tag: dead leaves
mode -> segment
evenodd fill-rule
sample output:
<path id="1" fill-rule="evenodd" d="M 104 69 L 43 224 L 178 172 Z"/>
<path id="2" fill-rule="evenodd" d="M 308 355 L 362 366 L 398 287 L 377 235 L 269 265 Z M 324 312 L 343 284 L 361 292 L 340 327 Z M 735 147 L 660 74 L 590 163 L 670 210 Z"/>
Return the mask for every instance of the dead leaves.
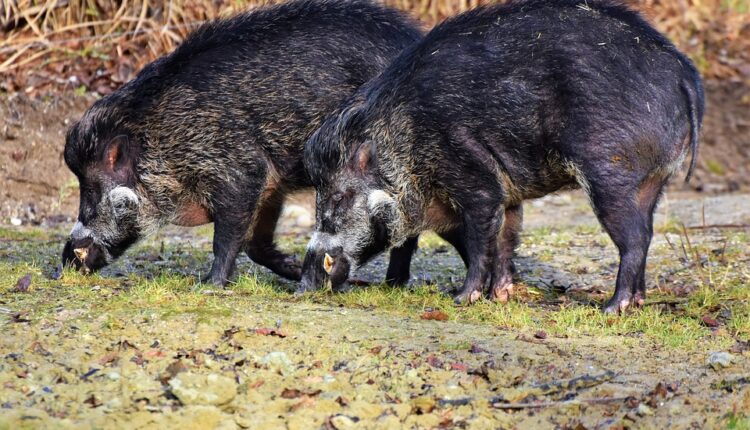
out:
<path id="1" fill-rule="evenodd" d="M 162 358 L 166 357 L 166 353 L 163 350 L 159 349 L 149 349 L 142 355 L 146 358 Z"/>
<path id="2" fill-rule="evenodd" d="M 305 390 L 293 389 L 285 388 L 280 395 L 282 398 L 289 399 L 294 399 L 299 398 L 305 396 L 310 397 L 314 397 L 320 394 L 323 391 L 319 389 L 313 390 Z"/>
<path id="3" fill-rule="evenodd" d="M 701 319 L 702 323 L 707 327 L 714 328 L 719 327 L 720 323 L 715 319 L 708 315 L 704 315 Z"/>
<path id="4" fill-rule="evenodd" d="M 111 352 L 107 354 L 106 354 L 99 359 L 98 363 L 103 366 L 110 364 L 115 363 L 119 360 L 119 353 L 117 352 Z"/>
<path id="5" fill-rule="evenodd" d="M 450 318 L 446 313 L 439 310 L 427 310 L 419 317 L 423 320 L 446 321 Z"/>
<path id="6" fill-rule="evenodd" d="M 319 389 L 311 390 L 302 390 L 285 388 L 280 395 L 281 398 L 288 399 L 299 399 L 299 401 L 295 403 L 290 407 L 290 411 L 294 412 L 302 408 L 309 407 L 313 407 L 316 403 L 314 398 L 320 394 L 323 391 Z"/>
<path id="7" fill-rule="evenodd" d="M 36 341 L 31 344 L 30 349 L 33 353 L 38 354 L 44 356 L 48 356 L 53 355 L 49 351 L 45 349 L 41 343 L 37 341 Z"/>
<path id="8" fill-rule="evenodd" d="M 475 344 L 472 344 L 469 350 L 470 353 L 475 354 L 482 353 L 486 353 L 489 352 L 485 349 Z"/>
<path id="9" fill-rule="evenodd" d="M 275 336 L 281 338 L 285 338 L 288 336 L 286 332 L 280 329 L 272 328 L 259 328 L 251 330 L 256 334 L 266 336 Z"/>
<path id="10" fill-rule="evenodd" d="M 102 402 L 98 399 L 96 398 L 94 394 L 91 394 L 83 403 L 87 404 L 92 408 L 96 408 L 102 405 Z"/>
<path id="11" fill-rule="evenodd" d="M 276 328 L 258 328 L 248 329 L 248 332 L 263 336 L 272 336 L 281 338 L 285 338 L 288 336 L 287 332 L 278 327 Z M 224 340 L 231 340 L 234 336 L 243 330 L 235 325 L 224 331 L 222 338 Z"/>
<path id="12" fill-rule="evenodd" d="M 468 367 L 466 364 L 458 362 L 453 362 L 455 363 L 451 363 L 451 370 L 459 371 L 464 372 L 468 372 Z"/>
<path id="13" fill-rule="evenodd" d="M 11 322 L 14 323 L 27 323 L 31 322 L 31 320 L 25 317 L 28 315 L 28 311 L 18 311 L 20 312 L 15 312 L 11 314 L 10 313 Z"/>
<path id="14" fill-rule="evenodd" d="M 27 293 L 31 284 L 32 278 L 31 272 L 18 280 L 13 290 L 14 292 L 19 293 Z"/>
<path id="15" fill-rule="evenodd" d="M 426 360 L 429 365 L 435 368 L 442 368 L 443 366 L 443 361 L 433 354 L 432 354 L 428 356 Z"/>
<path id="16" fill-rule="evenodd" d="M 162 384 L 166 385 L 169 381 L 180 373 L 185 372 L 189 370 L 189 367 L 180 359 L 178 359 L 173 362 L 169 364 L 165 370 L 160 374 L 159 379 Z"/>

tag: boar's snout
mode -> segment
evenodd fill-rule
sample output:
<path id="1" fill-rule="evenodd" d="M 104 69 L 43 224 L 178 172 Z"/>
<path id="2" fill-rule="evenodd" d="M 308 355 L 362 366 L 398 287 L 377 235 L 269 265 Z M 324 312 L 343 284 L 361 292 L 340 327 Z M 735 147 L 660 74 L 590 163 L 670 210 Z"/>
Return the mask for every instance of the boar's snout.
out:
<path id="1" fill-rule="evenodd" d="M 348 279 L 351 266 L 341 247 L 338 247 L 326 252 L 314 249 L 308 249 L 303 265 L 303 273 L 300 287 L 297 292 L 301 293 L 321 288 L 327 279 L 330 280 L 333 291 L 343 291 L 349 289 Z"/>
<path id="2" fill-rule="evenodd" d="M 62 255 L 62 260 L 63 266 L 71 266 L 88 274 L 89 273 L 98 270 L 107 264 L 105 253 L 99 245 L 95 244 L 92 238 L 88 238 L 74 239 L 72 238 L 65 243 Z"/>

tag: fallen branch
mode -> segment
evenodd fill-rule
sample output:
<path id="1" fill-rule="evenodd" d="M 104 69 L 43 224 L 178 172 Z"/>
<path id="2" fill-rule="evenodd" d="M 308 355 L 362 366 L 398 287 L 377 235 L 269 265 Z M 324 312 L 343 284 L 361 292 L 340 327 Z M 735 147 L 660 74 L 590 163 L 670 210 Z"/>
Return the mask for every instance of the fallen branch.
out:
<path id="1" fill-rule="evenodd" d="M 557 401 L 534 403 L 513 403 L 491 402 L 492 407 L 499 409 L 510 410 L 535 409 L 584 403 L 587 404 L 605 404 L 619 402 L 623 402 L 633 398 L 631 395 L 626 397 L 597 398 L 591 399 L 585 399 L 561 401 Z"/>
<path id="2" fill-rule="evenodd" d="M 612 380 L 617 375 L 612 371 L 607 371 L 598 375 L 585 375 L 573 378 L 568 380 L 554 381 L 533 386 L 533 387 L 542 391 L 542 394 L 547 395 L 564 391 L 574 391 L 593 387 Z"/>

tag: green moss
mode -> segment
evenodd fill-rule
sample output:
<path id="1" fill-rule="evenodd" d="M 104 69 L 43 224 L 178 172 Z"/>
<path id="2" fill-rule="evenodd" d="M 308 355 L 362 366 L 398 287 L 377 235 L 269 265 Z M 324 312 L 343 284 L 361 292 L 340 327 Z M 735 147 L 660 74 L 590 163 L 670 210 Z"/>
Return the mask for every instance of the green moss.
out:
<path id="1" fill-rule="evenodd" d="M 706 160 L 706 167 L 710 172 L 720 176 L 722 176 L 726 174 L 726 169 L 724 165 L 717 161 L 712 159 L 708 159 L 710 160 Z"/>

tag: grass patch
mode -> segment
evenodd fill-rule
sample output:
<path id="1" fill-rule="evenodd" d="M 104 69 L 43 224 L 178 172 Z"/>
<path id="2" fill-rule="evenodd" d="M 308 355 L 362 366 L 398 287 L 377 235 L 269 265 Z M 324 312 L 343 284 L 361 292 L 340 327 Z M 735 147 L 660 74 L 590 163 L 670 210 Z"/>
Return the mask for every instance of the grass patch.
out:
<path id="1" fill-rule="evenodd" d="M 181 245 L 156 245 L 148 242 L 130 252 L 128 266 L 136 266 L 136 271 L 122 277 L 84 276 L 67 269 L 60 280 L 49 279 L 50 261 L 57 261 L 57 249 L 47 241 L 56 234 L 33 229 L 21 230 L 0 229 L 0 236 L 13 239 L 0 246 L 0 252 L 23 255 L 23 260 L 3 259 L 0 263 L 0 299 L 11 312 L 26 312 L 31 319 L 49 318 L 64 309 L 81 310 L 81 318 L 90 318 L 94 315 L 111 315 L 101 323 L 117 328 L 117 315 L 155 315 L 163 319 L 184 314 L 194 314 L 200 322 L 210 322 L 244 312 L 255 304 L 269 302 L 291 305 L 295 303 L 312 303 L 345 308 L 373 309 L 395 315 L 417 318 L 428 309 L 439 309 L 447 314 L 451 322 L 485 324 L 529 334 L 542 330 L 553 336 L 564 337 L 598 336 L 615 337 L 624 343 L 643 339 L 673 348 L 690 349 L 725 348 L 739 339 L 750 339 L 750 288 L 750 271 L 742 261 L 749 238 L 745 233 L 727 234 L 722 253 L 711 252 L 717 245 L 703 244 L 693 237 L 691 255 L 696 255 L 702 265 L 700 269 L 676 271 L 672 284 L 694 284 L 699 287 L 687 297 L 677 297 L 669 288 L 649 296 L 649 303 L 669 303 L 650 305 L 622 316 L 605 315 L 589 303 L 602 300 L 604 296 L 578 293 L 570 297 L 521 283 L 515 298 L 505 305 L 482 301 L 471 306 L 456 306 L 449 295 L 441 293 L 436 285 L 422 285 L 406 288 L 378 285 L 335 294 L 329 291 L 319 291 L 299 297 L 292 294 L 293 286 L 259 270 L 254 274 L 242 273 L 228 289 L 206 294 L 215 287 L 201 284 L 196 277 L 179 271 L 197 261 L 204 261 L 205 250 L 197 249 L 184 252 L 177 250 Z M 554 264 L 557 255 L 573 245 L 580 247 L 605 239 L 599 230 L 581 228 L 574 232 L 560 232 L 544 228 L 525 233 L 525 244 L 532 243 L 537 259 Z M 435 234 L 425 234 L 420 239 L 420 248 L 426 253 L 448 245 Z M 19 278 L 32 273 L 32 285 L 29 293 L 13 292 Z M 719 329 L 707 327 L 702 319 L 707 315 L 721 322 Z M 158 251 L 169 257 L 157 264 L 152 257 Z M 292 248 L 304 246 L 290 239 L 284 245 Z M 652 253 L 672 252 L 666 247 L 657 248 Z M 675 260 L 672 265 L 686 264 Z M 440 252 L 428 258 L 439 258 Z"/>

